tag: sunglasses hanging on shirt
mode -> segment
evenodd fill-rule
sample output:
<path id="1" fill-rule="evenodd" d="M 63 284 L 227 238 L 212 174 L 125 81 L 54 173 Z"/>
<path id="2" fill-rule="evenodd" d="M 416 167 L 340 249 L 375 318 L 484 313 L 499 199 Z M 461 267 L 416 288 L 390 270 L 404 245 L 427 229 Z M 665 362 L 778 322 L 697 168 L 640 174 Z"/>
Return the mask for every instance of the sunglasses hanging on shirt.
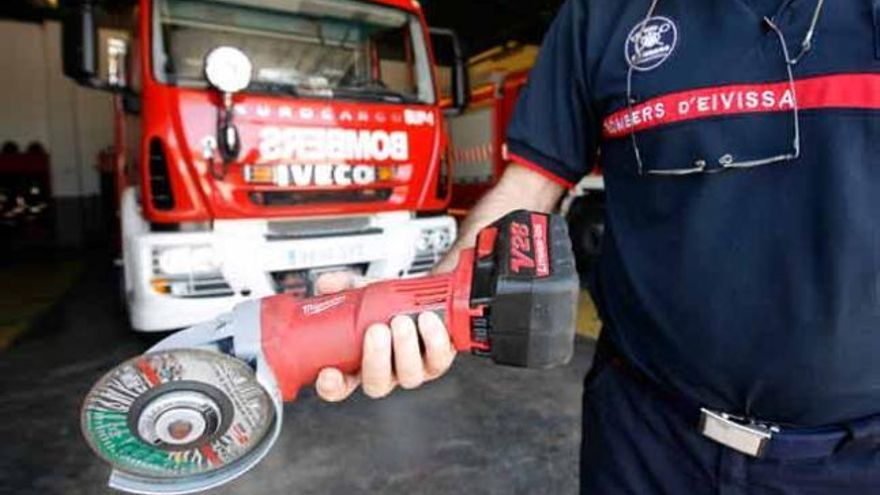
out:
<path id="1" fill-rule="evenodd" d="M 784 59 L 788 85 L 788 89 L 792 96 L 791 113 L 793 134 L 789 151 L 758 159 L 737 160 L 732 153 L 722 153 L 716 165 L 710 164 L 709 160 L 702 158 L 695 159 L 691 167 L 648 167 L 644 162 L 636 131 L 629 133 L 639 175 L 678 176 L 705 173 L 716 173 L 734 169 L 743 169 L 796 160 L 800 155 L 800 147 L 801 143 L 799 113 L 793 68 L 812 50 L 814 34 L 824 6 L 824 0 L 818 0 L 812 15 L 809 26 L 800 44 L 800 51 L 792 58 L 784 33 L 772 19 L 766 16 L 761 20 L 776 36 L 780 45 Z M 627 75 L 627 102 L 630 112 L 634 112 L 634 106 L 637 102 L 633 95 L 633 76 L 635 68 L 630 63 Z M 653 0 L 644 19 L 640 24 L 643 30 L 653 16 L 660 0 Z"/>

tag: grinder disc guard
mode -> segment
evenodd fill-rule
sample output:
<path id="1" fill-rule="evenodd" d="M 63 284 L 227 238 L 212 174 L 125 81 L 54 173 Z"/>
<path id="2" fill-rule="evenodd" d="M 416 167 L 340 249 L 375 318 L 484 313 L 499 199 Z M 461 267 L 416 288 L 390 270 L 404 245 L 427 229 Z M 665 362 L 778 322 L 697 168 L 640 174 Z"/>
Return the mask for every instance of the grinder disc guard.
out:
<path id="1" fill-rule="evenodd" d="M 96 383 L 85 399 L 81 417 L 82 430 L 91 448 L 120 472 L 116 475 L 142 482 L 176 486 L 155 493 L 181 493 L 189 490 L 175 483 L 202 480 L 201 485 L 213 485 L 212 478 L 227 480 L 241 473 L 223 473 L 248 460 L 249 454 L 271 439 L 277 419 L 272 398 L 256 378 L 250 367 L 240 360 L 212 351 L 197 349 L 182 349 L 149 353 L 130 360 L 112 370 Z"/>

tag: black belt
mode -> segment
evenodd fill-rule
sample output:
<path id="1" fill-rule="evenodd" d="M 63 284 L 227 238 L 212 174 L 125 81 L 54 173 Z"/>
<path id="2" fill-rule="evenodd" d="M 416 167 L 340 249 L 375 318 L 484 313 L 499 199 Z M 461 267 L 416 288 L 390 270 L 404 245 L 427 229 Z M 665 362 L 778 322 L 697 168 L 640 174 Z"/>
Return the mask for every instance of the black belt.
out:
<path id="1" fill-rule="evenodd" d="M 805 428 L 795 427 L 785 427 L 752 418 L 748 418 L 713 410 L 657 384 L 642 372 L 627 362 L 607 339 L 600 339 L 596 355 L 604 354 L 609 364 L 626 376 L 640 384 L 679 413 L 688 423 L 694 425 L 702 435 L 720 444 L 751 457 L 771 459 L 804 459 L 825 457 L 837 452 L 851 441 L 866 438 L 880 439 L 880 414 L 841 425 Z"/>

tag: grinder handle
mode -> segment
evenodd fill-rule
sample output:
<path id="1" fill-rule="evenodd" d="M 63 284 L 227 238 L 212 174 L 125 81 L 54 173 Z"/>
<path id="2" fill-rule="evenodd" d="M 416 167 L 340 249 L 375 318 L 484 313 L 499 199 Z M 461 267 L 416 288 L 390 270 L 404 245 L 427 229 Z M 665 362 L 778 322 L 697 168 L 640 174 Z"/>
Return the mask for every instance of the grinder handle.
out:
<path id="1" fill-rule="evenodd" d="M 262 347 L 268 363 L 275 374 L 284 401 L 294 400 L 300 388 L 314 382 L 321 370 L 327 367 L 337 368 L 346 373 L 354 373 L 360 369 L 364 336 L 370 325 L 377 323 L 389 323 L 394 316 L 401 314 L 415 316 L 426 311 L 434 311 L 444 320 L 456 349 L 460 351 L 470 350 L 479 344 L 472 341 L 470 319 L 474 312 L 470 307 L 470 287 L 473 268 L 473 250 L 463 250 L 457 268 L 450 273 L 417 278 L 379 282 L 365 287 L 308 299 L 295 299 L 286 294 L 263 299 L 261 313 Z"/>

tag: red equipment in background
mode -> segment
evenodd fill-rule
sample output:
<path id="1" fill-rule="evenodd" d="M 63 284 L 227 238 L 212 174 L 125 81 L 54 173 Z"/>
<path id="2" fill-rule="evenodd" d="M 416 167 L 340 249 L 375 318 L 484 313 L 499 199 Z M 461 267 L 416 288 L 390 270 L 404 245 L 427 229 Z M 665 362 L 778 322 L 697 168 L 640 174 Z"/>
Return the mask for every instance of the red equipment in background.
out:
<path id="1" fill-rule="evenodd" d="M 527 82 L 528 70 L 521 70 L 510 73 L 499 72 L 493 75 L 492 80 L 473 89 L 469 106 L 465 113 L 450 119 L 450 132 L 452 136 L 453 190 L 450 211 L 457 216 L 463 215 L 500 177 L 510 160 L 506 152 L 506 128 L 512 116 L 518 95 Z"/>
<path id="2" fill-rule="evenodd" d="M 506 131 L 515 109 L 517 98 L 528 82 L 528 74 L 538 54 L 538 47 L 512 43 L 474 56 L 469 62 L 470 79 L 473 83 L 470 103 L 464 112 L 449 119 L 449 131 L 452 144 L 453 184 L 450 213 L 457 217 L 463 217 L 485 192 L 494 186 L 512 160 L 507 154 Z M 586 177 L 571 189 L 560 207 L 568 221 L 579 272 L 584 279 L 601 252 L 601 241 L 604 231 L 605 200 L 604 183 L 600 171 Z"/>
<path id="3" fill-rule="evenodd" d="M 51 192 L 50 163 L 49 156 L 39 143 L 32 143 L 22 152 L 16 143 L 6 142 L 0 150 L 0 227 L 7 232 L 6 238 L 27 242 L 45 240 L 52 232 L 50 213 Z"/>

